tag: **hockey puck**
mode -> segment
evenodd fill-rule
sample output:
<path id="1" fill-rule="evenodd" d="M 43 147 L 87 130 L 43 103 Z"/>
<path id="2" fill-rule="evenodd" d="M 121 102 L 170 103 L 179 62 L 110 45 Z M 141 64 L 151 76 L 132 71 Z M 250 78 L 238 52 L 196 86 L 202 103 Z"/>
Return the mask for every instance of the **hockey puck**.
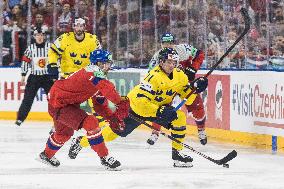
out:
<path id="1" fill-rule="evenodd" d="M 223 164 L 223 167 L 228 168 L 229 168 L 229 164 Z"/>

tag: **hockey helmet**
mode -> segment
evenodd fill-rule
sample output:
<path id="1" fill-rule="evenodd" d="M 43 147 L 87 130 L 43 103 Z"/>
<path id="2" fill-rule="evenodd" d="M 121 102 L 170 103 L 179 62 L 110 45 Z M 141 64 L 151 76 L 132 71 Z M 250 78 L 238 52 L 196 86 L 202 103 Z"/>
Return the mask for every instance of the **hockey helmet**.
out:
<path id="1" fill-rule="evenodd" d="M 161 43 L 174 43 L 175 41 L 175 37 L 172 33 L 166 32 L 168 33 L 164 33 L 161 37 Z"/>
<path id="2" fill-rule="evenodd" d="M 172 48 L 164 48 L 159 52 L 159 56 L 158 57 L 160 62 L 161 59 L 164 63 L 164 61 L 169 59 L 170 60 L 179 61 L 179 56 L 177 52 L 177 51 Z"/>
<path id="3" fill-rule="evenodd" d="M 100 49 L 97 49 L 90 53 L 90 60 L 91 64 L 97 64 L 99 62 L 103 63 L 112 62 L 112 55 L 109 51 Z"/>
<path id="4" fill-rule="evenodd" d="M 33 35 L 39 34 L 40 33 L 44 34 L 47 32 L 41 27 L 36 27 L 34 31 L 33 30 Z"/>
<path id="5" fill-rule="evenodd" d="M 85 19 L 78 17 L 79 18 L 75 18 L 74 21 L 73 26 L 75 26 L 79 24 L 81 25 L 85 25 L 86 23 Z"/>

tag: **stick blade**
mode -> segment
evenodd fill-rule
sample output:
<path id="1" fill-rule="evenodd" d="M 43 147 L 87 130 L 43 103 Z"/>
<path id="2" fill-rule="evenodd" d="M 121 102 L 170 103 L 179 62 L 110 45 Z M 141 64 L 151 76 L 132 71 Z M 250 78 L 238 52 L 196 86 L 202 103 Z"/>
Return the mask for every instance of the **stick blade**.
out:
<path id="1" fill-rule="evenodd" d="M 237 152 L 234 150 L 227 155 L 227 156 L 222 159 L 221 158 L 221 163 L 224 164 L 232 160 L 233 159 L 237 156 Z"/>
<path id="2" fill-rule="evenodd" d="M 226 155 L 225 157 L 221 159 L 216 161 L 217 164 L 220 165 L 226 164 L 226 163 L 230 161 L 236 157 L 237 157 L 237 152 L 234 150 L 228 154 L 227 153 L 227 157 Z"/>

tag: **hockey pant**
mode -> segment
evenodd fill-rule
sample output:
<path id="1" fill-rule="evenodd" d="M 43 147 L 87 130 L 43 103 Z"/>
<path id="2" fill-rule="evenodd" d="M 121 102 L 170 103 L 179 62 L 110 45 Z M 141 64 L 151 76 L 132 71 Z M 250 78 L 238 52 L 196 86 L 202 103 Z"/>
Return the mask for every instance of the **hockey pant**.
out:
<path id="1" fill-rule="evenodd" d="M 97 118 L 93 115 L 89 115 L 83 110 L 81 110 L 79 105 L 68 105 L 65 107 L 58 109 L 56 109 L 49 105 L 49 112 L 53 119 L 55 128 L 55 132 L 50 136 L 46 144 L 45 151 L 46 155 L 50 158 L 54 156 L 57 151 L 63 146 L 65 142 L 69 140 L 74 133 L 74 130 L 77 130 L 83 128 L 85 129 L 87 133 L 86 137 L 93 150 L 97 153 L 99 157 L 103 157 L 108 155 L 108 150 L 104 143 L 104 139 L 102 135 L 101 130 L 99 127 L 99 122 Z"/>
<path id="2" fill-rule="evenodd" d="M 103 136 L 107 142 L 111 141 L 115 139 L 119 136 L 121 137 L 125 137 L 127 136 L 134 130 L 139 126 L 141 125 L 140 123 L 136 121 L 129 117 L 128 117 L 124 119 L 125 124 L 125 128 L 122 132 L 118 133 L 113 132 L 111 128 L 107 127 L 102 130 L 102 134 Z M 175 138 L 181 142 L 184 142 L 185 138 L 186 130 L 186 116 L 184 112 L 180 110 L 177 111 L 178 117 L 178 119 L 174 120 L 171 124 L 171 135 Z M 175 149 L 179 150 L 183 149 L 183 146 L 173 141 L 171 146 Z M 85 147 L 89 145 L 87 140 L 83 137 L 84 138 L 80 141 L 81 146 Z M 147 119 L 147 120 L 144 118 L 145 121 L 149 121 L 151 122 L 155 120 L 156 119 Z M 140 118 L 144 119 L 141 117 L 140 117 Z"/>
<path id="3" fill-rule="evenodd" d="M 48 75 L 36 75 L 30 74 L 28 78 L 27 83 L 25 87 L 24 97 L 17 114 L 17 120 L 21 120 L 22 122 L 27 118 L 28 114 L 29 113 L 32 106 L 33 102 L 38 90 L 43 87 L 45 94 L 49 94 L 48 93 L 53 84 L 53 82 L 49 77 Z"/>

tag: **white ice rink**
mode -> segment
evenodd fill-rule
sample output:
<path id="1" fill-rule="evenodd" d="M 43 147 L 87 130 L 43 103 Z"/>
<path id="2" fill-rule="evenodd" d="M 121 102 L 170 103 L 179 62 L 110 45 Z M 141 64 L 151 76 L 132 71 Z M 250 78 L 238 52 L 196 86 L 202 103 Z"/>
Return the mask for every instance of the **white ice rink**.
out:
<path id="1" fill-rule="evenodd" d="M 130 189 L 134 188 L 139 189 L 146 188 L 155 189 L 160 188 L 167 189 L 171 188 L 178 189 L 278 189 L 284 189 L 284 155 L 273 155 L 267 151 L 237 146 L 220 144 L 209 140 L 209 144 L 205 146 L 201 146 L 193 137 L 187 137 L 186 143 L 198 150 L 216 159 L 220 159 L 232 150 L 236 149 L 239 155 L 235 159 L 231 161 L 229 169 L 216 165 L 196 154 L 192 154 L 189 150 L 185 150 L 186 154 L 191 154 L 194 159 L 194 167 L 190 168 L 173 168 L 172 166 L 170 142 L 161 136 L 156 145 L 148 149 L 145 141 L 149 135 L 148 132 L 141 130 L 136 131 L 126 138 L 117 140 L 107 144 L 110 150 L 111 154 L 121 161 L 123 170 L 114 172 L 105 170 L 100 164 L 99 159 L 90 148 L 83 149 L 76 160 L 69 159 L 67 155 L 70 144 L 69 141 L 56 155 L 62 164 L 57 168 L 50 167 L 35 160 L 38 155 L 44 148 L 52 122 L 26 122 L 20 127 L 15 127 L 12 121 L 0 121 L 0 189 L 31 189 L 35 188 L 48 189 L 85 189 L 89 188 L 96 189 Z"/>

